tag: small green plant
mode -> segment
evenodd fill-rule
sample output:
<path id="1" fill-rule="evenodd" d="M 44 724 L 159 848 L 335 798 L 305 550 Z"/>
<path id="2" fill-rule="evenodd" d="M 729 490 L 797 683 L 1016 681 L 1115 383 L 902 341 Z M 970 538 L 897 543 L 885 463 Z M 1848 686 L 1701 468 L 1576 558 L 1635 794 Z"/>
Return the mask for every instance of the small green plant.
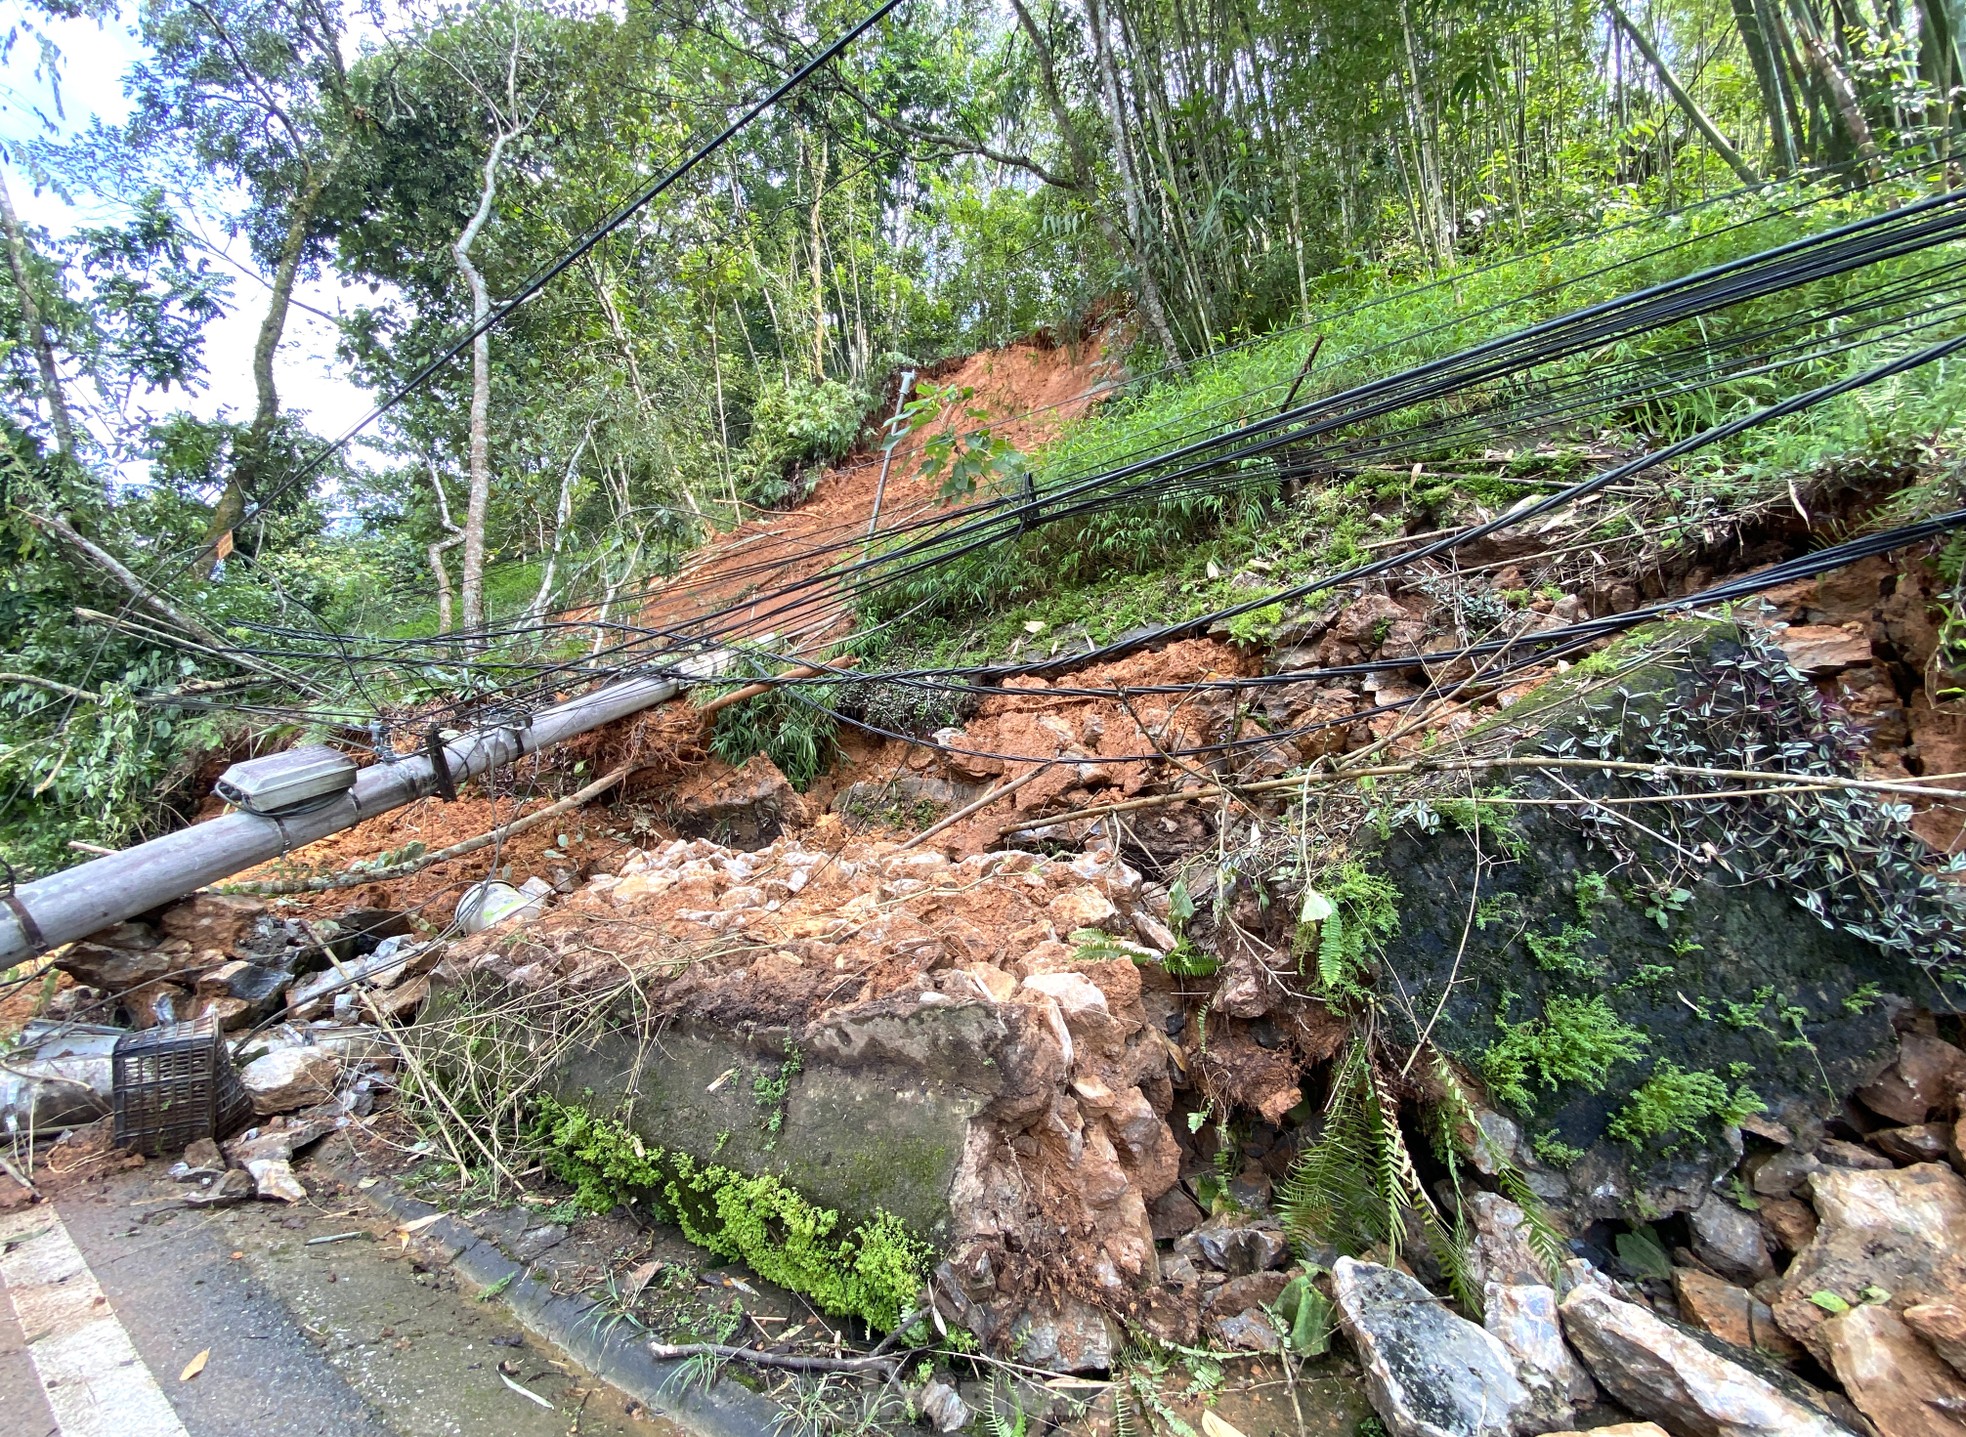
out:
<path id="1" fill-rule="evenodd" d="M 1199 947 L 1189 938 L 1183 935 L 1174 949 L 1163 958 L 1162 966 L 1170 976 L 1202 978 L 1212 976 L 1220 967 L 1219 959 Z"/>
<path id="2" fill-rule="evenodd" d="M 1523 915 L 1521 896 L 1513 891 L 1506 890 L 1479 901 L 1476 906 L 1475 923 L 1477 930 L 1485 932 L 1488 928 L 1510 922 L 1520 922 Z"/>
<path id="3" fill-rule="evenodd" d="M 1614 1064 L 1639 1057 L 1649 1042 L 1644 1032 L 1619 1018 L 1605 998 L 1559 995 L 1549 998 L 1542 1017 L 1514 1025 L 1499 1013 L 1496 1022 L 1502 1036 L 1476 1060 L 1493 1093 L 1500 1099 L 1522 1110 L 1532 1108 L 1531 1073 L 1542 1088 L 1552 1090 L 1571 1082 L 1593 1092 L 1601 1091 Z"/>
<path id="4" fill-rule="evenodd" d="M 1532 1149 L 1541 1160 L 1554 1167 L 1566 1168 L 1573 1165 L 1585 1156 L 1584 1149 L 1564 1141 L 1556 1128 L 1551 1128 L 1531 1138 Z"/>
<path id="5" fill-rule="evenodd" d="M 1640 1225 L 1618 1236 L 1614 1244 L 1617 1257 L 1626 1270 L 1636 1276 L 1664 1281 L 1670 1279 L 1672 1274 L 1672 1263 L 1665 1246 L 1649 1226 Z"/>
<path id="6" fill-rule="evenodd" d="M 1498 849 L 1519 859 L 1527 849 L 1527 838 L 1520 832 L 1513 809 L 1490 798 L 1464 797 L 1433 798 L 1429 805 L 1433 811 L 1461 832 L 1472 835 L 1479 834 L 1484 841 L 1492 841 Z"/>
<path id="7" fill-rule="evenodd" d="M 1331 1303 L 1314 1284 L 1310 1272 L 1293 1277 L 1276 1300 L 1273 1309 L 1273 1319 L 1280 1335 L 1291 1352 L 1300 1356 L 1321 1356 L 1328 1352 L 1336 1327 L 1335 1312 Z"/>
<path id="8" fill-rule="evenodd" d="M 1744 1085 L 1731 1091 L 1719 1076 L 1701 1070 L 1685 1071 L 1669 1060 L 1662 1060 L 1607 1127 L 1611 1136 L 1636 1148 L 1664 1138 L 1672 1138 L 1668 1152 L 1686 1138 L 1696 1136 L 1708 1121 L 1729 1127 L 1766 1106 L 1760 1098 Z"/>
<path id="9" fill-rule="evenodd" d="M 1585 944 L 1595 941 L 1596 935 L 1588 928 L 1580 924 L 1566 924 L 1559 933 L 1552 935 L 1524 934 L 1524 940 L 1537 967 L 1547 972 L 1584 977 L 1593 976 L 1603 971 L 1602 961 L 1581 951 Z"/>
<path id="10" fill-rule="evenodd" d="M 753 1097 L 761 1113 L 760 1124 L 767 1136 L 766 1149 L 773 1147 L 784 1122 L 784 1106 L 792 1081 L 803 1069 L 803 1053 L 796 1045 L 788 1043 L 776 1074 L 759 1073 L 753 1080 Z"/>
<path id="11" fill-rule="evenodd" d="M 1246 647 L 1259 647 L 1267 644 L 1285 614 L 1281 603 L 1273 603 L 1233 616 L 1227 624 L 1229 636 L 1233 642 Z"/>
<path id="12" fill-rule="evenodd" d="M 1875 982 L 1866 982 L 1855 989 L 1842 1000 L 1841 1005 L 1844 1011 L 1853 1016 L 1860 1016 L 1878 1003 L 1881 997 L 1881 990 Z"/>
<path id="13" fill-rule="evenodd" d="M 1324 915 L 1300 924 L 1294 943 L 1301 971 L 1307 956 L 1315 953 L 1318 981 L 1329 995 L 1363 998 L 1381 943 L 1398 928 L 1400 894 L 1395 884 L 1357 862 L 1348 862 L 1323 880 L 1323 887 L 1306 890 L 1302 912 Z"/>

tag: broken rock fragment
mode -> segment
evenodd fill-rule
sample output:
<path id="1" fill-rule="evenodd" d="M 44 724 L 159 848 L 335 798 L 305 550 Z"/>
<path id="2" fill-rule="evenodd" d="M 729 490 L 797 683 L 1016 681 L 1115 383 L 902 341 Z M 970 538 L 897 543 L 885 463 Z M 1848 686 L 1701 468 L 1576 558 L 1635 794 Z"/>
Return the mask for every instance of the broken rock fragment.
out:
<path id="1" fill-rule="evenodd" d="M 1278 1222 L 1229 1216 L 1211 1219 L 1195 1229 L 1189 1238 L 1178 1244 L 1177 1250 L 1194 1252 L 1204 1264 L 1233 1278 L 1284 1266 L 1288 1260 L 1288 1243 Z"/>
<path id="2" fill-rule="evenodd" d="M 1820 1339 L 1830 1355 L 1831 1367 L 1860 1411 L 1875 1425 L 1882 1437 L 1958 1437 L 1966 1414 L 1966 1383 L 1931 1351 L 1902 1317 L 1883 1306 L 1865 1303 L 1824 1323 Z"/>
<path id="3" fill-rule="evenodd" d="M 1334 1268 L 1332 1283 L 1340 1324 L 1361 1362 L 1371 1403 L 1393 1437 L 1511 1437 L 1532 1407 L 1530 1393 L 1517 1378 L 1514 1359 L 1498 1338 L 1451 1312 L 1414 1278 L 1390 1268 L 1341 1257 Z"/>
<path id="4" fill-rule="evenodd" d="M 1559 1308 L 1565 1335 L 1601 1388 L 1614 1400 L 1638 1416 L 1657 1421 L 1679 1437 L 1851 1437 L 1845 1428 L 1738 1364 L 1719 1357 L 1695 1338 L 1635 1304 L 1625 1302 L 1592 1285 L 1574 1289 Z"/>
<path id="5" fill-rule="evenodd" d="M 1798 1253 L 1784 1274 L 1773 1309 L 1781 1326 L 1822 1360 L 1826 1355 L 1818 1344 L 1818 1330 L 1831 1316 L 1814 1296 L 1827 1291 L 1854 1308 L 1875 1289 L 1891 1294 L 1887 1303 L 1895 1309 L 1949 1300 L 1966 1291 L 1966 1255 L 1959 1238 L 1966 1230 L 1966 1182 L 1944 1165 L 1928 1163 L 1884 1170 L 1827 1168 L 1810 1179 L 1819 1224 L 1815 1237 Z"/>
<path id="6" fill-rule="evenodd" d="M 1776 1323 L 1771 1308 L 1747 1290 L 1693 1268 L 1674 1268 L 1672 1281 L 1682 1314 L 1689 1322 L 1734 1346 L 1749 1350 L 1761 1350 L 1787 1359 L 1802 1356 L 1802 1349 Z"/>
<path id="7" fill-rule="evenodd" d="M 1916 1304 L 1906 1308 L 1902 1314 L 1907 1324 L 1927 1342 L 1938 1355 L 1960 1375 L 1966 1376 L 1966 1308 L 1954 1302 Z"/>
<path id="8" fill-rule="evenodd" d="M 332 1097 L 341 1064 L 334 1055 L 319 1047 L 300 1046 L 277 1049 L 265 1054 L 243 1067 L 238 1077 L 252 1099 L 255 1112 L 264 1115 L 292 1111 Z"/>
<path id="9" fill-rule="evenodd" d="M 1564 1428 L 1575 1419 L 1575 1408 L 1593 1404 L 1597 1395 L 1595 1385 L 1563 1341 L 1555 1289 L 1541 1284 L 1504 1285 L 1490 1282 L 1484 1292 L 1484 1326 L 1514 1357 L 1518 1377 L 1531 1394 L 1533 1424 L 1537 1428 Z"/>
<path id="10" fill-rule="evenodd" d="M 1693 1253 L 1722 1276 L 1748 1285 L 1774 1275 L 1775 1271 L 1758 1219 L 1715 1193 L 1689 1215 Z"/>
<path id="11" fill-rule="evenodd" d="M 1898 1059 L 1873 1082 L 1857 1089 L 1857 1096 L 1866 1106 L 1900 1126 L 1923 1123 L 1946 1104 L 1966 1079 L 1966 1052 L 1942 1040 L 1915 1032 L 1900 1034 Z"/>

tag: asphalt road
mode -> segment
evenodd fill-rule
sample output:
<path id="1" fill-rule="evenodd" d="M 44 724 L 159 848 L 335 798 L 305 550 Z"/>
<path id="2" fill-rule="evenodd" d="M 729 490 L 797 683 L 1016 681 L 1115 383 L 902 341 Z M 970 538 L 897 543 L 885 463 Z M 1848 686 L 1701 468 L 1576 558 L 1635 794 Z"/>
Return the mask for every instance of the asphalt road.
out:
<path id="1" fill-rule="evenodd" d="M 466 1291 L 440 1266 L 427 1268 L 360 1198 L 330 1197 L 291 1207 L 263 1202 L 217 1213 L 187 1210 L 157 1163 L 0 1218 L 0 1432 L 12 1437 L 263 1437 L 486 1437 L 564 1437 L 570 1430 L 599 1437 L 678 1437 L 676 1428 L 630 1416 L 628 1401 L 529 1338 L 503 1307 Z"/>

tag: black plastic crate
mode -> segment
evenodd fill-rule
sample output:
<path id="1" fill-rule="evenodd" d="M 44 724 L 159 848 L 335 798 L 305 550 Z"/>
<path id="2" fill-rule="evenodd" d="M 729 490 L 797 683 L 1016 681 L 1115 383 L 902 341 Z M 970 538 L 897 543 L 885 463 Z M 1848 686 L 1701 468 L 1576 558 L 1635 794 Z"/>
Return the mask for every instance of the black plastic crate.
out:
<path id="1" fill-rule="evenodd" d="M 190 1022 L 164 1025 L 119 1039 L 112 1053 L 113 1135 L 115 1146 L 150 1156 L 174 1155 L 199 1138 L 225 1138 L 245 1124 L 252 1112 L 250 1097 L 234 1072 L 222 1034 L 209 1013 Z"/>

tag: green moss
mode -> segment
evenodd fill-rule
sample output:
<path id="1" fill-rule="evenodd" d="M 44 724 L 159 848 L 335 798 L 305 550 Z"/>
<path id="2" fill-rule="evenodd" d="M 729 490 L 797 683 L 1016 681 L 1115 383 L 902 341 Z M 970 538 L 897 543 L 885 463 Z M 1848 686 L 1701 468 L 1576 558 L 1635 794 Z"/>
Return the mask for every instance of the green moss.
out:
<path id="1" fill-rule="evenodd" d="M 1766 1105 L 1745 1085 L 1730 1091 L 1724 1081 L 1715 1074 L 1698 1070 L 1686 1071 L 1669 1061 L 1661 1061 L 1608 1126 L 1609 1135 L 1636 1148 L 1670 1137 L 1669 1150 L 1683 1138 L 1698 1136 L 1710 1120 L 1721 1126 L 1734 1125 Z"/>
<path id="2" fill-rule="evenodd" d="M 830 1315 L 857 1315 L 881 1330 L 890 1330 L 918 1295 L 935 1252 L 910 1234 L 900 1217 L 877 1209 L 871 1219 L 842 1232 L 840 1213 L 819 1207 L 769 1174 L 750 1176 L 646 1144 L 622 1124 L 544 1097 L 537 1100 L 534 1129 L 547 1169 L 575 1186 L 575 1202 L 591 1211 L 605 1211 L 624 1201 L 653 1211 L 662 1204 L 688 1240 L 717 1255 L 747 1264 L 760 1277 L 803 1295 Z"/>
<path id="3" fill-rule="evenodd" d="M 1524 934 L 1524 940 L 1537 967 L 1547 972 L 1579 976 L 1594 976 L 1603 970 L 1603 962 L 1583 952 L 1584 945 L 1595 940 L 1595 935 L 1589 928 L 1580 924 L 1566 924 L 1559 933 L 1552 935 Z"/>
<path id="4" fill-rule="evenodd" d="M 1532 1138 L 1531 1145 L 1536 1155 L 1546 1163 L 1558 1167 L 1569 1167 L 1582 1159 L 1585 1155 L 1584 1149 L 1563 1141 L 1558 1130 L 1552 1128 Z"/>
<path id="5" fill-rule="evenodd" d="M 1509 806 L 1488 799 L 1465 797 L 1433 799 L 1431 806 L 1435 813 L 1455 826 L 1461 832 L 1480 836 L 1517 859 L 1525 852 L 1526 841 L 1519 830 L 1514 812 Z"/>
<path id="6" fill-rule="evenodd" d="M 1276 627 L 1284 618 L 1284 609 L 1280 603 L 1272 603 L 1233 617 L 1228 622 L 1227 627 L 1230 638 L 1237 643 L 1247 646 L 1258 646 L 1267 644 Z"/>
<path id="7" fill-rule="evenodd" d="M 621 1204 L 646 1203 L 665 1178 L 660 1164 L 661 1150 L 648 1148 L 637 1135 L 619 1123 L 593 1115 L 580 1108 L 541 1098 L 536 1105 L 532 1137 L 544 1148 L 543 1162 L 549 1171 L 575 1187 L 574 1202 L 589 1212 L 604 1213 Z"/>
<path id="8" fill-rule="evenodd" d="M 1602 996 L 1579 998 L 1559 995 L 1550 999 L 1541 1018 L 1514 1025 L 1498 1014 L 1496 1022 L 1503 1036 L 1480 1056 L 1477 1062 L 1496 1097 L 1523 1110 L 1534 1106 L 1530 1078 L 1549 1091 L 1571 1082 L 1593 1092 L 1602 1091 L 1613 1064 L 1640 1056 L 1648 1041 L 1644 1033 L 1621 1019 Z"/>

